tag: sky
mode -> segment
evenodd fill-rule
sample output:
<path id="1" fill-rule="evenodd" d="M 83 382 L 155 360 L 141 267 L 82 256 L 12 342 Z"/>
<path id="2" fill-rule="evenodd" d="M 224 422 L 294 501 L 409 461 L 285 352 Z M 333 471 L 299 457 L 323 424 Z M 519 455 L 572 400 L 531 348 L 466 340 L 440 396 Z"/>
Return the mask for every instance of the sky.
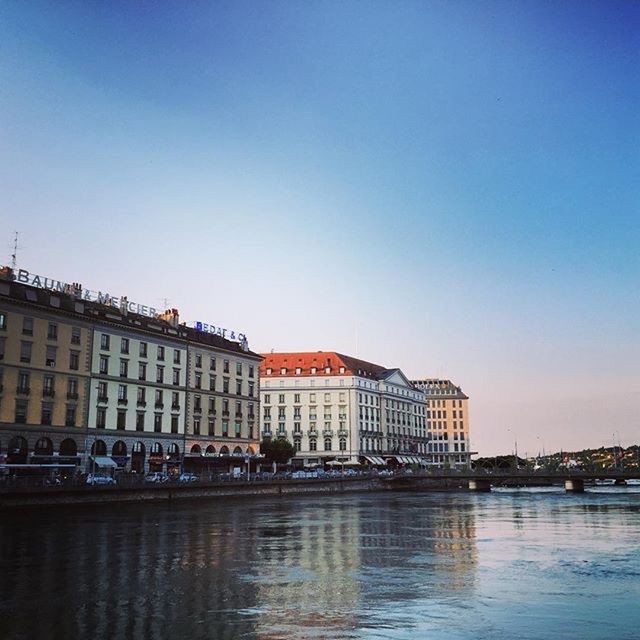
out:
<path id="1" fill-rule="evenodd" d="M 6 2 L 0 4 L 0 262 L 9 263 L 14 230 L 19 232 L 19 267 L 158 307 L 166 298 L 186 322 L 199 320 L 245 332 L 254 351 L 334 350 L 401 370 L 409 377 L 449 377 L 470 396 L 471 447 L 482 455 L 566 450 L 640 442 L 640 38 L 639 2 L 462 1 L 154 2 Z"/>

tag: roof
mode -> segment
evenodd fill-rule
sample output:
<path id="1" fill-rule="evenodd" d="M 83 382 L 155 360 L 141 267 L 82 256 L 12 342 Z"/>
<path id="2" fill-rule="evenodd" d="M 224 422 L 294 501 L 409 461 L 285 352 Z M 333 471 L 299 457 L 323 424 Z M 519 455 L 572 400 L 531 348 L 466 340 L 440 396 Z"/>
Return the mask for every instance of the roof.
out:
<path id="1" fill-rule="evenodd" d="M 434 395 L 451 397 L 458 399 L 468 399 L 468 396 L 462 391 L 461 387 L 458 386 L 449 379 L 429 378 L 417 380 L 411 381 L 414 386 L 420 389 L 428 396 Z"/>
<path id="2" fill-rule="evenodd" d="M 398 369 L 389 369 L 380 365 L 359 359 L 333 351 L 326 352 L 322 351 L 316 352 L 302 352 L 272 353 L 262 354 L 263 360 L 261 367 L 261 376 L 267 376 L 267 370 L 271 369 L 276 376 L 320 376 L 353 375 L 371 378 L 380 381 Z M 301 371 L 296 373 L 297 368 Z M 283 368 L 286 372 L 282 373 Z"/>

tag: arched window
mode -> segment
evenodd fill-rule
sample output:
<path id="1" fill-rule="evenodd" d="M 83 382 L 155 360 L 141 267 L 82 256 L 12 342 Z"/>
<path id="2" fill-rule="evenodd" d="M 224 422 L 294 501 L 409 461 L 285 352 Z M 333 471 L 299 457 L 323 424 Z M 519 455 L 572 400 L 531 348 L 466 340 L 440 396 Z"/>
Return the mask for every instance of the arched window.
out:
<path id="1" fill-rule="evenodd" d="M 74 439 L 68 438 L 61 441 L 59 452 L 61 456 L 73 456 L 77 455 L 77 445 Z"/>
<path id="2" fill-rule="evenodd" d="M 294 440 L 293 441 L 295 450 L 298 452 L 301 450 L 301 438 L 294 438 Z"/>
<path id="3" fill-rule="evenodd" d="M 205 451 L 206 456 L 207 455 L 213 455 L 216 453 L 216 449 L 215 448 L 213 445 L 208 445 Z"/>
<path id="4" fill-rule="evenodd" d="M 220 455 L 229 455 L 229 448 L 225 445 L 226 446 L 221 447 L 220 451 Z"/>
<path id="5" fill-rule="evenodd" d="M 163 452 L 163 448 L 161 444 L 157 442 L 155 442 L 152 446 L 151 452 L 151 456 L 158 457 L 158 456 L 162 456 Z"/>
<path id="6" fill-rule="evenodd" d="M 91 456 L 107 456 L 107 448 L 105 442 L 101 440 L 97 440 L 92 444 L 91 451 Z"/>
<path id="7" fill-rule="evenodd" d="M 324 450 L 327 451 L 331 451 L 332 447 L 332 443 L 331 438 L 325 438 L 324 441 Z"/>
<path id="8" fill-rule="evenodd" d="M 249 455 L 255 455 L 255 448 L 251 445 L 247 447 L 246 452 Z"/>
<path id="9" fill-rule="evenodd" d="M 346 438 L 340 438 L 339 443 L 339 447 L 340 451 L 346 451 L 347 447 L 347 443 Z"/>
<path id="10" fill-rule="evenodd" d="M 178 445 L 175 443 L 171 443 L 168 449 L 168 454 L 170 458 L 174 458 L 178 457 L 180 453 L 180 449 Z"/>
<path id="11" fill-rule="evenodd" d="M 241 447 L 237 446 L 234 448 L 233 455 L 242 455 L 243 453 Z"/>
<path id="12" fill-rule="evenodd" d="M 312 451 L 316 451 L 317 449 L 317 440 L 314 438 L 310 438 L 309 443 L 309 450 Z"/>
<path id="13" fill-rule="evenodd" d="M 190 449 L 191 454 L 201 454 L 202 452 L 200 445 L 196 444 L 195 444 L 191 447 L 191 451 Z"/>
<path id="14" fill-rule="evenodd" d="M 146 451 L 144 443 L 143 443 L 139 441 L 133 445 L 133 454 L 141 455 L 144 456 Z"/>
<path id="15" fill-rule="evenodd" d="M 47 437 L 43 437 L 38 439 L 35 445 L 34 450 L 35 455 L 47 456 L 51 456 L 53 453 L 53 445 L 51 440 Z"/>
<path id="16" fill-rule="evenodd" d="M 121 457 L 127 456 L 127 447 L 124 441 L 119 440 L 114 443 L 112 450 L 112 456 Z"/>

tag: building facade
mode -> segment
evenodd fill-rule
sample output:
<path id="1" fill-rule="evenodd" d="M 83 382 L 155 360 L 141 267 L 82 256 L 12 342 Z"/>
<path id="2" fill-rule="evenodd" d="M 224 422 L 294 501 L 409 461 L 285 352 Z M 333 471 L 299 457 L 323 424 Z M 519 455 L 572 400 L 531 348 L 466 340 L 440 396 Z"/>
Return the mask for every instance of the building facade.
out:
<path id="1" fill-rule="evenodd" d="M 400 464 L 419 463 L 428 450 L 424 393 L 415 388 L 398 368 L 391 369 L 334 352 L 264 353 L 261 369 L 261 432 L 263 437 L 285 437 L 293 443 L 297 453 L 292 463 L 297 466 L 319 464 L 333 461 L 353 464 L 364 461 L 380 464 L 388 457 L 395 457 Z"/>
<path id="2" fill-rule="evenodd" d="M 435 464 L 455 466 L 468 466 L 471 454 L 470 439 L 468 397 L 459 386 L 455 385 L 451 380 L 441 379 L 423 379 L 411 381 L 413 385 L 425 393 L 427 426 L 429 433 L 429 461 Z"/>
<path id="3" fill-rule="evenodd" d="M 5 465 L 66 464 L 92 470 L 165 471 L 183 469 L 186 453 L 190 458 L 215 457 L 223 470 L 235 464 L 234 456 L 255 456 L 259 449 L 257 418 L 259 405 L 258 393 L 260 356 L 248 350 L 247 345 L 180 324 L 177 309 L 151 315 L 130 312 L 133 304 L 122 298 L 118 307 L 111 302 L 86 300 L 81 284 L 65 285 L 50 280 L 50 287 L 33 286 L 16 281 L 9 269 L 0 270 L 0 463 Z"/>

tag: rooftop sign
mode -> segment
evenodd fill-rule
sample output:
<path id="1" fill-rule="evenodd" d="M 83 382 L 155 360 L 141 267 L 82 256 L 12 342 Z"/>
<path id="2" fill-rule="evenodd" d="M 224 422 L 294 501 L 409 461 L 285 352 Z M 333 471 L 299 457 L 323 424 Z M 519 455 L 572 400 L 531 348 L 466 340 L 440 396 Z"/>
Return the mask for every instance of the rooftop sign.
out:
<path id="1" fill-rule="evenodd" d="M 194 324 L 194 328 L 199 331 L 220 336 L 228 340 L 239 342 L 244 350 L 248 350 L 248 342 L 245 334 L 233 330 L 229 330 L 212 324 L 203 323 L 197 320 Z"/>
<path id="2" fill-rule="evenodd" d="M 117 297 L 105 292 L 84 289 L 80 284 L 76 283 L 71 284 L 43 276 L 31 273 L 23 269 L 19 269 L 13 276 L 14 281 L 54 292 L 71 295 L 80 300 L 94 302 L 117 309 L 122 312 L 135 313 L 153 318 L 160 312 L 156 308 L 129 301 L 126 296 Z"/>

